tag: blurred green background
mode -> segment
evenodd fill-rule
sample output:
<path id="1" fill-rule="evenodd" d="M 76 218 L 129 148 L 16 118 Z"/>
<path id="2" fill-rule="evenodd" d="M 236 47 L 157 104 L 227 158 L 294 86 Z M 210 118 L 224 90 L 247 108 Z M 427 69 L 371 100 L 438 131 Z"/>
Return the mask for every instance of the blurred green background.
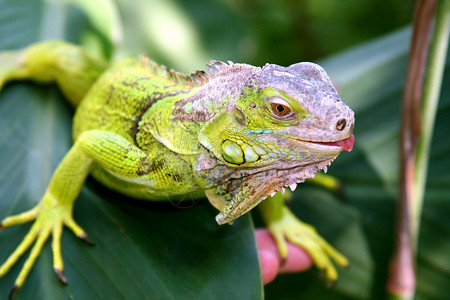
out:
<path id="1" fill-rule="evenodd" d="M 257 65 L 263 65 L 268 62 L 283 65 L 288 65 L 301 61 L 313 61 L 362 42 L 405 26 L 411 22 L 413 13 L 414 1 L 376 0 L 349 0 L 345 1 L 327 0 L 285 0 L 279 1 L 263 0 L 259 1 L 245 0 L 219 0 L 215 1 L 201 0 L 188 1 L 178 0 L 159 1 L 155 0 L 143 0 L 129 1 L 119 0 L 120 11 L 128 22 L 137 22 L 125 27 L 125 42 L 133 45 L 134 52 L 141 53 L 144 48 L 153 59 L 190 71 L 193 66 L 200 68 L 208 59 L 229 60 Z"/>

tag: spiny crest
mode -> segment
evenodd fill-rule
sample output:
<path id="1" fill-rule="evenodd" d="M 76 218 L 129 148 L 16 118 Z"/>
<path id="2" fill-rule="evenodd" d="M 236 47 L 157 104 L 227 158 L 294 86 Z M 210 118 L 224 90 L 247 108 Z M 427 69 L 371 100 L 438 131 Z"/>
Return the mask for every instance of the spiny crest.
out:
<path id="1" fill-rule="evenodd" d="M 172 69 L 168 69 L 165 65 L 160 65 L 143 55 L 142 60 L 143 66 L 150 70 L 153 74 L 166 78 L 170 80 L 176 84 L 181 84 L 186 85 L 192 87 L 196 86 L 200 86 L 204 84 L 209 81 L 210 75 L 203 70 L 199 70 L 194 72 L 187 75 L 176 71 Z"/>
<path id="2" fill-rule="evenodd" d="M 212 76 L 216 75 L 216 74 L 234 64 L 232 61 L 227 61 L 227 63 L 219 61 L 213 60 L 211 60 L 206 66 L 208 70 Z"/>

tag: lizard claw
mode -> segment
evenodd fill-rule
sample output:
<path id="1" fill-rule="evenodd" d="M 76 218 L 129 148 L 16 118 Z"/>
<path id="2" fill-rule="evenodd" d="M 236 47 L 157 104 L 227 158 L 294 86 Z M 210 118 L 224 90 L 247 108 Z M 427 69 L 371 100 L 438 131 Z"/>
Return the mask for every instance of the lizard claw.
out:
<path id="1" fill-rule="evenodd" d="M 67 280 L 63 273 L 60 269 L 56 268 L 54 268 L 54 271 L 59 281 L 66 285 L 68 284 L 67 281 Z"/>
<path id="2" fill-rule="evenodd" d="M 89 239 L 85 233 L 82 233 L 77 236 L 91 246 L 95 246 L 95 243 L 91 240 Z"/>
<path id="3" fill-rule="evenodd" d="M 329 280 L 327 283 L 327 288 L 333 288 L 336 284 L 336 280 Z"/>
<path id="4" fill-rule="evenodd" d="M 313 227 L 300 221 L 284 206 L 283 216 L 279 221 L 269 224 L 269 229 L 275 240 L 281 257 L 287 257 L 287 240 L 296 245 L 302 248 L 309 254 L 316 265 L 329 282 L 329 286 L 333 286 L 338 277 L 336 269 L 332 263 L 332 259 L 337 265 L 344 267 L 348 267 L 348 260 L 330 245 L 317 233 Z"/>
<path id="5" fill-rule="evenodd" d="M 15 295 L 19 288 L 17 284 L 15 284 L 11 291 L 9 295 L 9 300 L 13 299 L 13 298 Z"/>
<path id="6" fill-rule="evenodd" d="M 48 206 L 40 204 L 33 209 L 21 214 L 5 218 L 0 225 L 6 227 L 21 224 L 34 219 L 34 223 L 28 233 L 16 249 L 0 267 L 0 277 L 6 274 L 25 252 L 33 245 L 30 254 L 16 279 L 15 284 L 9 295 L 9 299 L 12 299 L 16 293 L 23 285 L 30 271 L 41 252 L 44 245 L 48 238 L 52 236 L 53 268 L 57 279 L 67 285 L 67 280 L 63 273 L 63 262 L 61 250 L 61 237 L 64 224 L 79 237 L 88 243 L 93 244 L 87 237 L 83 229 L 76 224 L 72 217 L 72 207 L 68 206 L 58 205 Z M 52 195 L 46 194 L 41 201 L 44 202 L 52 200 Z"/>

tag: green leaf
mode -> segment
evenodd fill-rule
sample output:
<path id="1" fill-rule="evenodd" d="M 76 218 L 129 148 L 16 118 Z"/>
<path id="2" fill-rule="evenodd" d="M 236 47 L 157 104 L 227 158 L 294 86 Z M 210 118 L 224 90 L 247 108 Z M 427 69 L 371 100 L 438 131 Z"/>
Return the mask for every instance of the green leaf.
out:
<path id="1" fill-rule="evenodd" d="M 88 180 L 75 205 L 74 216 L 78 223 L 86 230 L 96 246 L 90 247 L 66 230 L 63 236 L 62 244 L 65 272 L 69 285 L 64 287 L 54 276 L 50 243 L 46 244 L 23 288 L 18 291 L 15 299 L 224 299 L 229 298 L 258 299 L 262 297 L 262 289 L 252 225 L 249 216 L 242 217 L 232 226 L 218 226 L 215 221 L 216 210 L 206 201 L 189 201 L 182 203 L 155 204 L 133 200 L 107 190 Z M 71 146 L 71 117 L 73 113 L 55 86 L 40 86 L 29 83 L 13 83 L 4 88 L 0 97 L 0 219 L 27 210 L 37 204 L 44 192 L 53 171 Z M 33 1 L 14 1 L 0 0 L 0 49 L 16 49 L 41 39 L 70 37 L 75 39 L 81 34 L 77 30 L 88 27 L 84 17 L 72 18 L 80 12 L 67 4 Z M 4 229 L 0 235 L 0 262 L 4 261 L 19 244 L 31 225 L 22 225 Z M 0 281 L 0 299 L 6 298 L 24 262 L 23 257 Z M 61 28 L 54 28 L 48 25 L 49 20 L 57 20 Z M 6 32 L 16 32 L 21 34 L 11 36 Z"/>
<path id="2" fill-rule="evenodd" d="M 122 42 L 123 36 L 121 20 L 119 14 L 116 4 L 111 0 L 98 0 L 94 1 L 84 0 L 66 0 L 70 3 L 73 3 L 80 7 L 81 10 L 86 13 L 93 27 L 97 29 L 111 44 L 116 45 Z M 66 1 L 60 0 L 62 4 Z"/>

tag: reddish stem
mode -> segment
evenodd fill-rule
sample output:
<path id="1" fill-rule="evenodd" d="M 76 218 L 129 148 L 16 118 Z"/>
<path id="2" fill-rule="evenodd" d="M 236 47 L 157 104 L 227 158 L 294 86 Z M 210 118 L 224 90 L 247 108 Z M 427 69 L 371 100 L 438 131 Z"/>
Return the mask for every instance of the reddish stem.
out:
<path id="1" fill-rule="evenodd" d="M 387 289 L 390 294 L 407 297 L 411 297 L 415 290 L 415 267 L 414 262 L 415 253 L 414 244 L 411 238 L 411 217 L 414 186 L 415 156 L 420 129 L 420 102 L 422 94 L 423 77 L 425 70 L 433 16 L 436 4 L 436 0 L 418 0 L 415 12 L 413 34 L 404 89 L 402 109 L 401 146 L 400 186 L 397 213 L 397 234 L 394 254 L 391 260 L 387 285 Z"/>

